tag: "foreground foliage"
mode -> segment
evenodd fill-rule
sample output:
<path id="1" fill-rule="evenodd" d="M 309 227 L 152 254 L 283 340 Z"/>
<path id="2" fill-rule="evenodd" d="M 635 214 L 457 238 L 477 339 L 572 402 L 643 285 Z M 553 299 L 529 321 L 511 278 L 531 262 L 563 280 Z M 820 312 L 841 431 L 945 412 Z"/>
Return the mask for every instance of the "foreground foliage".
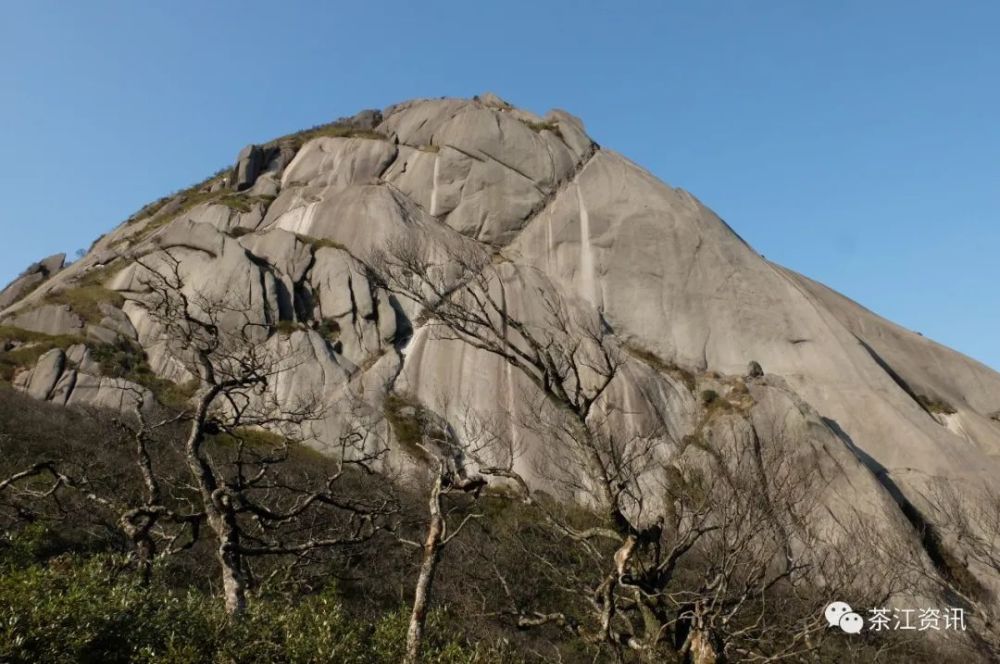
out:
<path id="1" fill-rule="evenodd" d="M 17 541 L 5 551 L 5 568 L 0 576 L 0 661 L 9 662 L 339 662 L 345 664 L 396 663 L 402 656 L 406 626 L 405 612 L 388 612 L 372 623 L 349 614 L 333 589 L 294 599 L 278 596 L 256 601 L 242 620 L 231 620 L 213 596 L 194 589 L 177 590 L 159 581 L 142 588 L 117 556 L 105 555 L 86 557 L 64 553 L 44 563 L 22 564 L 35 555 L 40 541 Z M 446 631 L 447 615 L 438 612 L 431 621 L 425 661 L 442 664 L 521 662 L 498 648 L 464 644 Z"/>

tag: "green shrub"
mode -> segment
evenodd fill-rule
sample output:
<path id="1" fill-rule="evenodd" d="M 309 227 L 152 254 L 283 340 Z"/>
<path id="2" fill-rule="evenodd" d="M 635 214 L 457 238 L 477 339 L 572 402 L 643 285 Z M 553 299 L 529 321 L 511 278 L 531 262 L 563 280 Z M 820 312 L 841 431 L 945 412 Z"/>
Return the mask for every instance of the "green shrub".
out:
<path id="1" fill-rule="evenodd" d="M 541 122 L 521 121 L 533 131 L 537 133 L 544 131 L 550 131 L 557 135 L 561 139 L 563 138 L 558 125 L 556 122 L 546 121 Z"/>
<path id="2" fill-rule="evenodd" d="M 318 326 L 317 331 L 330 342 L 335 342 L 339 337 L 341 332 L 341 328 L 339 324 L 335 319 L 329 318 L 323 318 Z"/>
<path id="3" fill-rule="evenodd" d="M 420 446 L 428 426 L 426 410 L 418 401 L 408 396 L 395 393 L 390 393 L 385 399 L 383 406 L 383 411 L 396 439 L 407 452 L 419 460 L 428 460 L 428 455 Z"/>
<path id="4" fill-rule="evenodd" d="M 121 558 L 107 555 L 88 558 L 66 555 L 41 565 L 5 570 L 0 577 L 0 661 L 18 663 L 219 662 L 261 663 L 280 662 L 337 662 L 343 664 L 397 664 L 405 644 L 407 612 L 403 610 L 385 615 L 373 624 L 348 614 L 332 590 L 297 598 L 269 597 L 254 598 L 246 615 L 238 621 L 225 615 L 220 599 L 200 592 L 167 588 L 155 575 L 152 585 L 143 588 L 128 576 Z M 470 646 L 457 642 L 444 628 L 440 611 L 430 615 L 425 662 L 437 664 L 500 664 L 521 661 L 508 651 Z"/>
<path id="5" fill-rule="evenodd" d="M 235 238 L 239 238 L 254 232 L 254 230 L 250 228 L 242 227 L 235 227 L 226 232 L 231 237 Z"/>
<path id="6" fill-rule="evenodd" d="M 948 403 L 941 399 L 921 394 L 916 396 L 918 401 L 929 413 L 936 414 L 951 415 L 957 412 L 955 408 Z"/>
<path id="7" fill-rule="evenodd" d="M 295 321 L 289 320 L 279 320 L 274 325 L 275 331 L 280 334 L 287 336 L 302 328 L 301 324 Z"/>
<path id="8" fill-rule="evenodd" d="M 700 395 L 701 401 L 704 406 L 708 406 L 716 403 L 719 399 L 719 394 L 715 390 L 707 389 L 701 392 Z"/>

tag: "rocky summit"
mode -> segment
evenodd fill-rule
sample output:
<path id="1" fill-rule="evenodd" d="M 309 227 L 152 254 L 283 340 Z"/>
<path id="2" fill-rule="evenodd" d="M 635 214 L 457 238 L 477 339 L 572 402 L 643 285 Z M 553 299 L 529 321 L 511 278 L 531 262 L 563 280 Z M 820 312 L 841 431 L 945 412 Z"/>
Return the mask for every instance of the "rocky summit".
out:
<path id="1" fill-rule="evenodd" d="M 920 542 L 933 563 L 962 558 L 962 542 L 922 537 L 938 516 L 928 497 L 940 479 L 971 485 L 1000 476 L 1000 373 L 891 322 L 821 284 L 767 260 L 693 195 L 665 184 L 620 154 L 594 143 L 580 119 L 560 109 L 538 116 L 488 94 L 471 99 L 416 100 L 374 110 L 239 151 L 235 165 L 192 187 L 147 206 L 95 242 L 85 256 L 66 266 L 62 254 L 34 264 L 0 294 L 4 379 L 33 397 L 61 404 L 127 408 L 142 392 L 181 398 L 191 377 L 143 303 L 143 270 L 168 252 L 192 295 L 237 299 L 265 333 L 259 341 L 298 359 L 267 385 L 279 401 L 318 393 L 331 410 L 314 428 L 312 445 L 331 453 L 350 396 L 381 412 L 391 391 L 450 423 L 461 436 L 460 412 L 512 413 L 541 398 L 539 388 L 495 354 L 435 332 L 432 315 L 386 289 L 370 268 L 373 253 L 403 239 L 432 250 L 459 245 L 487 255 L 504 285 L 505 304 L 523 320 L 544 327 L 553 306 L 598 318 L 622 350 L 625 363 L 603 397 L 625 405 L 622 427 L 663 432 L 650 454 L 667 460 L 704 426 L 706 409 L 737 406 L 757 425 L 793 438 L 822 456 L 827 483 L 814 488 L 835 520 L 859 513 L 874 515 L 885 530 Z M 544 456 L 546 441 L 510 419 L 524 451 L 517 463 L 525 475 L 540 483 L 534 461 Z M 144 377 L 110 367 L 107 348 L 138 350 Z M 984 586 L 997 587 L 996 572 L 970 564 L 969 570 Z M 393 452 L 397 464 L 414 463 L 403 446 Z"/>

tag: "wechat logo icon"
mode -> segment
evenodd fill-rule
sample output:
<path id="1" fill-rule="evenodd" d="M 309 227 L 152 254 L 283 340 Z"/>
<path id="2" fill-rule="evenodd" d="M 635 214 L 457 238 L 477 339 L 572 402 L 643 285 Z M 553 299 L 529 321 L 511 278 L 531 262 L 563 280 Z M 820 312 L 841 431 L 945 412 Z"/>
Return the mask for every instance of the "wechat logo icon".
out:
<path id="1" fill-rule="evenodd" d="M 840 601 L 835 601 L 826 606 L 824 612 L 824 616 L 830 627 L 838 627 L 848 634 L 856 634 L 862 631 L 864 624 L 863 618 L 859 614 L 855 613 L 847 603 Z"/>

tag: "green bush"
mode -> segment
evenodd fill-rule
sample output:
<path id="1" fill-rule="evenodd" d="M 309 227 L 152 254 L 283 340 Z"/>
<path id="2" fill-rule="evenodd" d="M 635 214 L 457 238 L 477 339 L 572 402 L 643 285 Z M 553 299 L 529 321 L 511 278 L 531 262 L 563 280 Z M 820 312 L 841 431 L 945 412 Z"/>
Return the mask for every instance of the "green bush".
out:
<path id="1" fill-rule="evenodd" d="M 703 405 L 708 406 L 718 401 L 719 395 L 715 390 L 707 389 L 700 392 L 701 401 Z"/>
<path id="2" fill-rule="evenodd" d="M 200 592 L 172 590 L 154 580 L 152 587 L 140 587 L 125 571 L 122 560 L 112 556 L 76 557 L 65 555 L 42 565 L 5 569 L 0 578 L 0 661 L 15 663 L 222 662 L 337 662 L 343 664 L 397 664 L 404 647 L 408 615 L 405 609 L 387 614 L 373 624 L 348 614 L 332 591 L 295 598 L 257 598 L 241 621 L 226 616 L 218 599 Z M 446 637 L 440 611 L 429 620 L 425 662 L 437 664 L 512 663 L 518 661 L 512 653 L 489 647 L 471 647 Z"/>
<path id="3" fill-rule="evenodd" d="M 957 412 L 955 408 L 948 403 L 941 399 L 921 394 L 916 396 L 918 401 L 929 413 L 936 414 L 951 415 Z"/>
<path id="4" fill-rule="evenodd" d="M 341 328 L 339 324 L 335 319 L 329 318 L 325 318 L 321 320 L 317 330 L 320 334 L 330 342 L 335 342 L 339 337 L 341 332 Z"/>

